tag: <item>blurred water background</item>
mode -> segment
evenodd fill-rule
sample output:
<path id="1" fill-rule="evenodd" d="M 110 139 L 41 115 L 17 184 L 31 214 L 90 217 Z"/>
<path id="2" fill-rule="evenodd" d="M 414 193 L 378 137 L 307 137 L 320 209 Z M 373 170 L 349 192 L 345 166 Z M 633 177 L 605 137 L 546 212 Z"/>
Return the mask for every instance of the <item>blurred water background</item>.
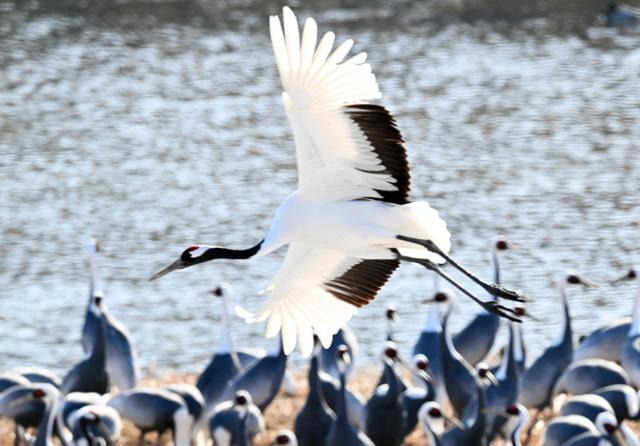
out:
<path id="1" fill-rule="evenodd" d="M 172 274 L 155 283 L 146 280 L 194 241 L 245 247 L 260 240 L 277 205 L 297 185 L 294 147 L 279 95 L 280 87 L 268 37 L 267 18 L 283 5 L 274 1 L 0 0 L 0 370 L 22 365 L 42 365 L 63 372 L 82 355 L 79 339 L 88 293 L 88 269 L 83 244 L 91 234 L 102 240 L 105 250 L 101 265 L 108 308 L 131 330 L 145 368 L 200 371 L 218 340 L 220 304 L 207 293 L 221 281 L 231 282 L 244 306 L 255 310 L 264 298 L 256 293 L 267 285 L 285 252 L 246 262 L 223 261 Z M 396 117 L 405 138 L 412 167 L 413 198 L 428 200 L 449 223 L 455 257 L 483 276 L 491 277 L 488 249 L 499 235 L 536 254 L 543 262 L 518 253 L 508 254 L 503 263 L 505 284 L 525 290 L 533 300 L 529 308 L 542 322 L 526 322 L 525 335 L 531 358 L 557 334 L 561 315 L 553 279 L 564 270 L 572 267 L 603 286 L 599 291 L 575 291 L 570 300 L 578 334 L 631 312 L 634 286 L 611 287 L 606 283 L 640 260 L 640 32 L 604 27 L 605 0 L 516 2 L 495 0 L 367 2 L 349 1 L 294 1 L 299 20 L 312 14 L 322 31 L 335 30 L 339 40 L 354 37 L 356 50 L 366 50 L 383 92 L 383 103 Z M 376 360 L 384 337 L 383 306 L 394 301 L 402 319 L 398 334 L 402 351 L 407 355 L 424 322 L 426 310 L 419 302 L 431 293 L 431 278 L 419 267 L 403 266 L 374 303 L 358 312 L 352 324 L 360 339 L 363 365 Z M 264 326 L 234 322 L 236 344 L 269 346 L 262 336 Z M 461 300 L 451 326 L 457 331 L 478 310 L 470 301 Z"/>

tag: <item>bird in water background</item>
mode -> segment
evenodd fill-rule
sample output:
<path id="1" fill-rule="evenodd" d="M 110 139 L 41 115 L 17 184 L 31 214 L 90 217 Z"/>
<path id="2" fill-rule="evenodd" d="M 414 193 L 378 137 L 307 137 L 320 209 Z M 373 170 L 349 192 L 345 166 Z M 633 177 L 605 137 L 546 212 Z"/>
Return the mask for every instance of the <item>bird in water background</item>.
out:
<path id="1" fill-rule="evenodd" d="M 293 131 L 298 164 L 298 188 L 281 203 L 263 240 L 248 249 L 231 249 L 207 245 L 193 245 L 186 249 L 176 261 L 153 276 L 152 281 L 173 271 L 216 259 L 245 259 L 262 256 L 288 244 L 287 254 L 279 271 L 268 288 L 269 297 L 254 319 L 267 321 L 266 336 L 271 337 L 281 332 L 285 355 L 291 353 L 298 342 L 304 355 L 309 356 L 313 348 L 313 334 L 317 335 L 324 346 L 329 347 L 333 336 L 353 315 L 357 309 L 371 301 L 402 261 L 417 263 L 439 274 L 487 310 L 514 319 L 513 310 L 492 300 L 482 301 L 448 276 L 439 266 L 447 261 L 494 296 L 520 301 L 525 300 L 518 293 L 481 281 L 448 256 L 451 247 L 450 234 L 443 219 L 426 201 L 410 202 L 410 175 L 404 142 L 392 116 L 384 107 L 371 103 L 381 97 L 376 79 L 366 61 L 366 53 L 360 53 L 345 60 L 353 44 L 352 40 L 345 41 L 332 52 L 335 35 L 329 31 L 318 41 L 317 23 L 311 18 L 306 19 L 301 38 L 297 20 L 290 8 L 283 7 L 283 25 L 277 15 L 270 18 L 271 40 L 283 87 L 282 100 Z"/>

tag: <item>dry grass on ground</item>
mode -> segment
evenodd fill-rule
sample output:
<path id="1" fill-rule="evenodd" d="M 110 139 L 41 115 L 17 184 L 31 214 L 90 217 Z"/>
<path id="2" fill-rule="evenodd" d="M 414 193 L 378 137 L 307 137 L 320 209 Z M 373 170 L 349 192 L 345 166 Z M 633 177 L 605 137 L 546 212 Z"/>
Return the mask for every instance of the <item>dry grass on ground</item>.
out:
<path id="1" fill-rule="evenodd" d="M 290 396 L 281 392 L 270 407 L 266 411 L 265 415 L 267 428 L 266 432 L 256 438 L 255 446 L 265 446 L 269 444 L 279 429 L 292 429 L 294 420 L 296 415 L 304 403 L 307 390 L 305 373 L 299 372 L 294 375 L 299 388 L 297 396 Z M 374 370 L 361 370 L 356 372 L 350 384 L 353 389 L 364 395 L 369 396 L 378 378 L 379 373 Z M 185 382 L 194 383 L 196 378 L 191 375 L 167 375 L 159 377 L 146 378 L 142 384 L 149 387 L 160 387 L 168 384 Z M 536 424 L 529 439 L 523 437 L 523 444 L 533 446 L 539 446 L 546 422 L 552 414 L 548 409 Z M 13 446 L 13 424 L 7 420 L 1 420 L 0 425 L 0 446 Z M 130 424 L 126 422 L 120 446 L 132 446 L 138 444 L 138 431 Z M 404 446 L 426 446 L 428 441 L 420 429 L 416 429 L 405 441 Z M 155 434 L 149 434 L 146 438 L 146 445 L 157 445 Z M 171 445 L 170 435 L 165 435 L 159 445 Z M 635 432 L 640 432 L 640 423 L 635 422 L 631 425 Z"/>

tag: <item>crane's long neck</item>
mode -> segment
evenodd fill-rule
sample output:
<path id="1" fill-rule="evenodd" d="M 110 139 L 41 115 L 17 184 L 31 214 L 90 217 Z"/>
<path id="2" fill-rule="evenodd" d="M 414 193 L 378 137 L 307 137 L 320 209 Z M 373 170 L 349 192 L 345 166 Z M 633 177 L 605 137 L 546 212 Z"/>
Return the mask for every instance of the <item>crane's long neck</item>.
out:
<path id="1" fill-rule="evenodd" d="M 496 379 L 502 381 L 506 379 L 509 373 L 509 371 L 513 371 L 515 368 L 515 362 L 516 338 L 517 336 L 515 327 L 513 326 L 513 322 L 509 321 L 509 328 L 510 338 L 507 350 L 504 355 L 502 359 L 501 365 L 496 373 Z"/>
<path id="2" fill-rule="evenodd" d="M 437 304 L 432 304 L 427 314 L 427 318 L 424 327 L 422 331 L 426 333 L 440 333 L 442 330 L 440 315 L 440 311 Z"/>
<path id="3" fill-rule="evenodd" d="M 96 292 L 101 290 L 101 284 L 98 266 L 97 252 L 91 252 L 89 256 L 90 272 L 91 279 L 90 280 L 90 301 L 92 301 L 94 296 Z"/>
<path id="4" fill-rule="evenodd" d="M 640 334 L 640 286 L 639 284 L 636 294 L 633 311 L 633 318 L 632 323 L 630 329 L 629 336 L 636 336 Z"/>
<path id="5" fill-rule="evenodd" d="M 201 263 L 216 259 L 248 259 L 255 256 L 262 251 L 264 240 L 251 247 L 246 249 L 234 249 L 219 247 L 213 247 L 207 250 L 200 256 L 194 259 L 194 263 Z"/>
<path id="6" fill-rule="evenodd" d="M 336 412 L 337 420 L 345 423 L 349 423 L 348 419 L 346 403 L 346 375 L 344 370 L 340 370 L 340 386 L 336 408 Z"/>
<path id="7" fill-rule="evenodd" d="M 308 379 L 309 383 L 309 391 L 308 395 L 307 404 L 324 407 L 326 413 L 328 410 L 328 406 L 322 392 L 322 388 L 320 380 L 318 374 L 318 360 L 316 354 L 312 358 L 309 373 Z"/>
<path id="8" fill-rule="evenodd" d="M 104 368 L 106 361 L 107 323 L 106 318 L 101 308 L 98 315 L 99 316 L 98 325 L 98 332 L 90 355 L 90 359 L 95 369 Z"/>
<path id="9" fill-rule="evenodd" d="M 499 262 L 497 251 L 494 249 L 492 252 L 492 260 L 494 272 L 494 281 L 497 285 L 501 283 L 501 278 Z"/>
<path id="10" fill-rule="evenodd" d="M 571 320 L 567 295 L 567 284 L 565 280 L 560 286 L 560 290 L 561 300 L 563 307 L 563 318 L 562 329 L 559 333 L 558 337 L 552 345 L 557 346 L 569 343 L 568 344 L 572 345 L 572 335 Z"/>
<path id="11" fill-rule="evenodd" d="M 54 396 L 48 396 L 45 402 L 45 410 L 38 427 L 38 434 L 35 442 L 32 446 L 53 446 L 53 430 L 54 424 L 57 418 L 58 406 L 58 399 Z"/>
<path id="12" fill-rule="evenodd" d="M 528 419 L 528 416 L 525 410 L 521 408 L 519 411 L 519 417 L 517 423 L 515 427 L 511 433 L 510 438 L 511 446 L 521 446 L 520 435 L 522 430 L 527 423 Z"/>
<path id="13" fill-rule="evenodd" d="M 222 292 L 222 324 L 219 345 L 218 343 L 217 353 L 222 354 L 230 353 L 232 357 L 236 356 L 233 347 L 231 336 L 231 327 L 229 309 L 229 301 L 230 297 L 226 295 L 226 292 Z"/>

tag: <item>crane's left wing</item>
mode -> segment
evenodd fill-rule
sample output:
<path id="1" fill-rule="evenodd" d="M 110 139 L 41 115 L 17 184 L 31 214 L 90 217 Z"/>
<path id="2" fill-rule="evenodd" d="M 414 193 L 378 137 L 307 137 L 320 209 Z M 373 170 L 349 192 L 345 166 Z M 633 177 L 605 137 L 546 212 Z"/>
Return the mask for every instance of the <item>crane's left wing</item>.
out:
<path id="1" fill-rule="evenodd" d="M 326 348 L 330 345 L 333 336 L 353 315 L 358 308 L 373 300 L 380 289 L 388 280 L 400 263 L 396 259 L 366 260 L 346 257 L 341 252 L 327 249 L 311 249 L 291 243 L 281 268 L 276 275 L 269 289 L 270 295 L 259 314 L 257 319 L 268 319 L 267 328 L 267 337 L 275 336 L 278 332 L 282 332 L 282 340 L 285 353 L 290 353 L 299 341 L 303 355 L 308 356 L 313 348 L 313 334 L 315 333 Z"/>
<path id="2" fill-rule="evenodd" d="M 332 52 L 334 33 L 327 32 L 317 45 L 317 25 L 311 17 L 306 20 L 301 39 L 296 17 L 288 7 L 283 7 L 283 28 L 277 15 L 270 18 L 270 31 L 274 53 L 284 89 L 283 101 L 293 131 L 297 154 L 300 196 L 310 200 L 332 201 L 368 198 L 402 204 L 407 203 L 410 185 L 409 169 L 402 138 L 393 118 L 387 110 L 369 102 L 381 97 L 377 82 L 369 64 L 365 63 L 366 53 L 360 53 L 344 61 L 353 44 L 353 40 L 347 40 Z"/>

